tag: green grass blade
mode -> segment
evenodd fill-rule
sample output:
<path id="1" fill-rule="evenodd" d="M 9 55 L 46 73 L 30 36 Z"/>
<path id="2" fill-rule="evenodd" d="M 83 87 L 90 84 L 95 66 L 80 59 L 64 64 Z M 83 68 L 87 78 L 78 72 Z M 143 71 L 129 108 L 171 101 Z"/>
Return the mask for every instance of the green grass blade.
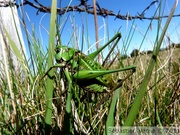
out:
<path id="1" fill-rule="evenodd" d="M 15 43 L 10 36 L 5 27 L 4 26 L 4 30 L 7 38 L 14 53 L 18 60 L 20 64 L 22 69 L 27 77 L 28 75 L 30 80 L 32 83 L 32 76 L 28 73 L 30 72 L 28 66 L 27 66 L 25 61 L 25 57 L 22 56 L 21 52 L 17 47 Z"/>
<path id="2" fill-rule="evenodd" d="M 106 135 L 108 131 L 108 127 L 110 127 L 114 126 L 115 115 L 114 117 L 115 112 L 114 114 L 116 108 L 116 104 L 118 99 L 119 98 L 121 89 L 119 89 L 121 88 L 117 89 L 114 93 L 110 108 L 106 123 L 106 126 L 104 134 Z"/>
<path id="3" fill-rule="evenodd" d="M 155 49 L 152 56 L 147 70 L 141 85 L 140 85 L 137 96 L 136 97 L 133 104 L 128 116 L 124 124 L 124 126 L 132 126 L 138 113 L 142 100 L 146 92 L 147 86 L 149 82 L 154 66 L 156 62 L 158 53 L 159 53 L 160 47 L 162 42 L 167 29 L 169 24 L 171 20 L 177 5 L 178 1 L 179 0 L 176 0 L 173 7 L 167 20 L 162 32 L 161 36 Z"/>
<path id="4" fill-rule="evenodd" d="M 11 38 L 6 29 L 4 28 L 6 35 L 9 41 L 13 51 L 19 60 L 22 61 L 24 60 L 20 52 L 15 43 Z"/>
<path id="5" fill-rule="evenodd" d="M 65 134 L 70 134 L 72 131 L 72 114 L 70 113 L 72 113 L 71 109 L 72 111 L 71 106 L 71 102 L 73 93 L 72 92 L 73 87 L 72 84 L 72 80 L 69 74 L 68 70 L 66 70 L 65 73 L 66 77 L 68 81 L 68 94 L 66 102 L 66 110 L 65 115 L 64 126 L 64 130 Z"/>
<path id="6" fill-rule="evenodd" d="M 49 43 L 48 58 L 48 68 L 52 67 L 54 62 L 54 44 L 56 32 L 56 17 L 57 13 L 56 15 L 57 9 L 56 11 L 57 3 L 57 2 L 58 1 L 54 0 L 52 2 L 51 12 L 50 27 Z M 53 86 L 54 82 L 53 79 L 48 78 L 47 80 L 47 84 L 46 99 L 47 100 L 46 103 L 46 108 L 45 121 L 47 128 L 46 126 L 47 131 L 49 128 L 48 128 L 51 124 L 52 108 L 53 110 L 52 105 L 53 90 Z M 51 77 L 54 73 L 54 69 L 52 69 L 49 73 L 49 74 Z"/>

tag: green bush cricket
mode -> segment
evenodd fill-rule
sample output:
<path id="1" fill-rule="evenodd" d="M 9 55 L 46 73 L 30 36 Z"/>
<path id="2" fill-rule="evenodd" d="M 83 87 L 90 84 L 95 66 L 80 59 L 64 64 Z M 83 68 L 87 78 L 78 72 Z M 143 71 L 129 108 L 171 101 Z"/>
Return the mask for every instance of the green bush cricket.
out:
<path id="1" fill-rule="evenodd" d="M 113 78 L 108 75 L 110 74 L 128 70 L 134 70 L 136 66 L 129 66 L 125 68 L 118 69 L 112 70 L 107 70 L 97 62 L 94 60 L 97 55 L 106 47 L 112 42 L 116 39 L 116 41 L 112 48 L 107 56 L 108 57 L 110 55 L 117 44 L 121 37 L 121 33 L 117 33 L 110 41 L 96 51 L 88 55 L 83 54 L 82 52 L 76 49 L 65 46 L 58 45 L 55 50 L 56 52 L 55 56 L 57 64 L 50 68 L 43 77 L 44 78 L 52 68 L 61 68 L 61 70 L 65 71 L 65 69 L 68 71 L 74 82 L 75 82 L 81 87 L 88 90 L 95 92 L 104 92 L 111 89 L 116 88 L 115 84 L 117 83 L 112 80 L 108 78 Z"/>

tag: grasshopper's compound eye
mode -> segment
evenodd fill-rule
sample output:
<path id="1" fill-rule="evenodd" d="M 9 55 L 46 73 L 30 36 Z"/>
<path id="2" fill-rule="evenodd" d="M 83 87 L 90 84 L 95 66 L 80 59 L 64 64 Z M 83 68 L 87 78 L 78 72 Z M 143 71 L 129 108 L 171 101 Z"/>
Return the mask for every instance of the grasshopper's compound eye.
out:
<path id="1" fill-rule="evenodd" d="M 56 57 L 56 61 L 62 61 L 60 60 L 67 61 L 71 60 L 75 52 L 74 50 L 65 46 L 57 46 L 55 52 L 56 50 L 55 59 Z"/>

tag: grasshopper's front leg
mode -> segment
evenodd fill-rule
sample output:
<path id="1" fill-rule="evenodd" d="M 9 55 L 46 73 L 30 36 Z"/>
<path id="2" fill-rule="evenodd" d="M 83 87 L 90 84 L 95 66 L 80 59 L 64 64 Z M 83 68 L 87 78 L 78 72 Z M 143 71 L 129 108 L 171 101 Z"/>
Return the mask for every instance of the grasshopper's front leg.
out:
<path id="1" fill-rule="evenodd" d="M 47 70 L 46 72 L 41 79 L 42 81 L 46 75 L 50 78 L 54 78 L 48 74 L 49 72 L 50 71 L 54 68 L 60 68 L 65 66 L 66 65 L 65 61 L 64 63 L 60 63 L 56 64 Z"/>

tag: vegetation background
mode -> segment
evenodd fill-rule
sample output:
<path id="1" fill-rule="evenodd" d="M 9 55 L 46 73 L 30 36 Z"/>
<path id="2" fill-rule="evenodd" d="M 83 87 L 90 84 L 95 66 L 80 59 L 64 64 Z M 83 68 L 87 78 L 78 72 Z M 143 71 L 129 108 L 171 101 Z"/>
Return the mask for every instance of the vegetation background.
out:
<path id="1" fill-rule="evenodd" d="M 180 77 L 180 44 L 172 42 L 170 36 L 166 35 L 166 31 L 169 26 L 170 21 L 174 14 L 178 1 L 176 0 L 164 24 L 162 24 L 163 8 L 162 1 L 158 2 L 158 7 L 151 18 L 146 32 L 143 36 L 140 44 L 141 45 L 130 53 L 128 52 L 132 39 L 135 35 L 136 30 L 132 24 L 126 37 L 121 38 L 122 47 L 118 53 L 119 47 L 117 46 L 113 51 L 112 55 L 108 58 L 110 63 L 116 55 L 119 54 L 110 68 L 115 69 L 124 68 L 132 65 L 136 65 L 136 71 L 123 82 L 122 86 L 115 91 L 108 93 L 97 93 L 96 90 L 92 93 L 85 90 L 74 84 L 72 78 L 65 80 L 66 78 L 59 74 L 59 70 L 53 69 L 49 74 L 56 74 L 54 79 L 48 77 L 42 78 L 48 69 L 54 65 L 54 49 L 56 44 L 62 44 L 61 33 L 66 33 L 67 31 L 64 27 L 66 24 L 67 19 L 62 17 L 73 11 L 70 5 L 60 11 L 56 9 L 57 5 L 57 1 L 53 0 L 51 8 L 40 4 L 37 0 L 33 3 L 24 0 L 24 5 L 20 5 L 22 8 L 21 13 L 23 16 L 22 20 L 26 37 L 27 43 L 28 56 L 20 57 L 21 54 L 18 51 L 12 50 L 14 54 L 18 57 L 20 64 L 22 68 L 18 71 L 13 70 L 13 65 L 8 65 L 8 75 L 4 70 L 7 66 L 1 69 L 0 84 L 0 114 L 0 129 L 2 134 L 54 134 L 58 133 L 71 134 L 108 134 L 108 127 L 129 127 L 134 126 L 173 127 L 178 127 L 180 119 L 179 107 Z M 48 41 L 47 52 L 38 36 L 32 22 L 31 32 L 27 30 L 23 7 L 27 4 L 38 9 L 37 13 L 42 12 L 51 12 L 50 21 L 50 26 L 48 32 Z M 71 20 L 71 26 L 74 31 L 70 31 L 70 37 L 67 45 L 71 44 L 71 47 L 78 48 L 84 47 L 85 51 L 90 47 L 88 38 L 84 38 L 84 35 L 89 35 L 88 31 L 84 31 L 84 27 L 91 24 L 82 23 L 82 32 L 80 36 L 76 29 L 74 20 Z M 107 10 L 99 10 L 103 7 L 96 6 L 88 8 L 87 1 L 80 1 L 78 6 L 72 8 L 75 10 L 80 10 L 79 12 L 85 12 L 89 17 L 88 11 L 97 9 L 97 13 L 93 12 L 95 23 L 98 22 L 96 14 L 100 16 L 108 16 L 114 12 Z M 142 44 L 146 43 L 147 34 L 151 31 L 152 22 L 157 15 L 157 31 L 152 50 L 141 50 Z M 136 16 L 121 15 L 119 12 L 110 16 L 124 18 L 145 19 L 145 12 Z M 94 60 L 100 63 L 104 60 L 105 56 L 112 48 L 112 43 L 105 52 L 100 54 L 98 58 Z M 124 79 L 131 72 L 127 71 L 116 74 L 111 74 L 112 77 Z M 96 49 L 99 47 L 98 40 L 98 27 L 95 25 Z M 12 48 L 16 46 L 8 35 L 9 44 Z M 107 32 L 108 38 L 108 42 L 113 36 Z M 107 95 L 110 97 L 103 102 L 99 102 L 104 100 Z M 60 18 L 57 13 L 63 13 Z M 150 3 L 149 8 L 156 2 Z M 115 33 L 120 32 L 121 30 L 115 30 Z M 85 9 L 81 11 L 80 7 Z M 108 25 L 105 25 L 108 31 Z M 148 10 L 147 6 L 144 11 Z M 47 42 L 47 38 L 43 40 Z M 98 107 L 98 112 L 95 108 Z M 161 48 L 162 45 L 166 47 Z"/>

